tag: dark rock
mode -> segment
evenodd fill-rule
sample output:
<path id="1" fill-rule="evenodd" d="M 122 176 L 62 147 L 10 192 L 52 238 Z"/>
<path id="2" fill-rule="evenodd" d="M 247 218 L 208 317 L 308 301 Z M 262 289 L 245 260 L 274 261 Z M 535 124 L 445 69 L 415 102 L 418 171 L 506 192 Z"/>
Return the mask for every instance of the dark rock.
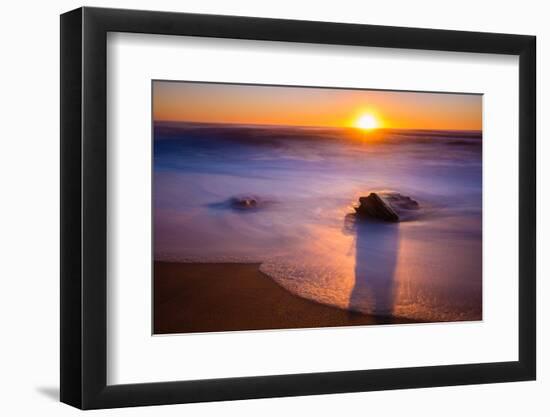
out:
<path id="1" fill-rule="evenodd" d="M 409 220 L 417 216 L 412 214 L 411 210 L 418 210 L 420 207 L 418 202 L 409 197 L 398 193 L 390 192 L 385 192 L 381 193 L 370 193 L 368 197 L 359 197 L 360 206 L 355 208 L 357 215 L 368 217 L 390 222 L 397 222 L 401 220 Z"/>
<path id="2" fill-rule="evenodd" d="M 369 217 L 390 222 L 399 222 L 399 217 L 392 207 L 387 203 L 376 193 L 370 193 L 368 197 L 359 197 L 360 206 L 355 208 L 358 215 Z"/>

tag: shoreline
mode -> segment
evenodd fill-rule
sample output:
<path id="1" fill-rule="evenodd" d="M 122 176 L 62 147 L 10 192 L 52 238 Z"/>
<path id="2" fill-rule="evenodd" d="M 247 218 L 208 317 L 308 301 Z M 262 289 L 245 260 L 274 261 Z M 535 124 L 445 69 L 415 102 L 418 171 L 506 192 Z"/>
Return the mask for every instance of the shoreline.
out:
<path id="1" fill-rule="evenodd" d="M 260 263 L 189 263 L 154 261 L 153 296 L 153 334 L 195 333 L 232 331 L 313 328 L 367 325 L 420 323 L 421 321 L 391 316 L 374 316 L 326 305 L 294 295 L 259 270 Z"/>

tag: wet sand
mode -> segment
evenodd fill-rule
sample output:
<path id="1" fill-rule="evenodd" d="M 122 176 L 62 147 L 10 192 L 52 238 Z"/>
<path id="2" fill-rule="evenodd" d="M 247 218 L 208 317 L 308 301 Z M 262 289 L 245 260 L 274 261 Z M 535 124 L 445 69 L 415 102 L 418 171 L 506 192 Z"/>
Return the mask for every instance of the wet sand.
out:
<path id="1" fill-rule="evenodd" d="M 154 334 L 249 330 L 332 327 L 359 325 L 392 324 L 418 322 L 396 317 L 377 317 L 344 310 L 317 303 L 294 295 L 274 282 L 271 278 L 259 271 L 259 264 L 215 263 L 177 263 L 154 261 Z"/>

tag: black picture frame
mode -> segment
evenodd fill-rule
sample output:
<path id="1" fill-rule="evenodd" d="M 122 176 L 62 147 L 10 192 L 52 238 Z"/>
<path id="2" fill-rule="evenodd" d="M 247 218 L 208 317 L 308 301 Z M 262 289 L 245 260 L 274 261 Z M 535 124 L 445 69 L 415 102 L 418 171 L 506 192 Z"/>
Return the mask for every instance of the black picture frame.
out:
<path id="1" fill-rule="evenodd" d="M 322 394 L 532 380 L 536 378 L 536 223 L 536 38 L 531 36 L 304 21 L 83 7 L 61 15 L 61 366 L 61 401 L 82 409 L 89 409 Z M 517 55 L 519 59 L 519 304 L 519 361 L 488 363 L 265 376 L 118 385 L 107 385 L 107 308 L 106 262 L 107 226 L 107 182 L 106 41 L 108 32 L 120 32 L 276 41 Z"/>

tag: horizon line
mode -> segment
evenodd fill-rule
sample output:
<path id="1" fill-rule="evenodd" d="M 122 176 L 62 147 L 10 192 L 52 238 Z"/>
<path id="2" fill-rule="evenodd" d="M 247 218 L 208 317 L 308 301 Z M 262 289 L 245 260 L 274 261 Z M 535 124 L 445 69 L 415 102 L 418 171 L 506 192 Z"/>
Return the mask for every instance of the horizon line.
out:
<path id="1" fill-rule="evenodd" d="M 318 125 L 309 125 L 287 124 L 256 123 L 230 122 L 219 122 L 199 121 L 177 120 L 158 120 L 152 119 L 153 124 L 158 123 L 174 123 L 197 124 L 220 125 L 249 126 L 258 126 L 281 127 L 315 128 L 327 128 L 342 129 L 363 130 L 353 126 Z M 405 130 L 428 131 L 449 131 L 472 132 L 483 132 L 483 129 L 470 129 L 448 128 L 419 128 L 387 127 L 373 128 L 372 131 L 389 130 Z"/>

